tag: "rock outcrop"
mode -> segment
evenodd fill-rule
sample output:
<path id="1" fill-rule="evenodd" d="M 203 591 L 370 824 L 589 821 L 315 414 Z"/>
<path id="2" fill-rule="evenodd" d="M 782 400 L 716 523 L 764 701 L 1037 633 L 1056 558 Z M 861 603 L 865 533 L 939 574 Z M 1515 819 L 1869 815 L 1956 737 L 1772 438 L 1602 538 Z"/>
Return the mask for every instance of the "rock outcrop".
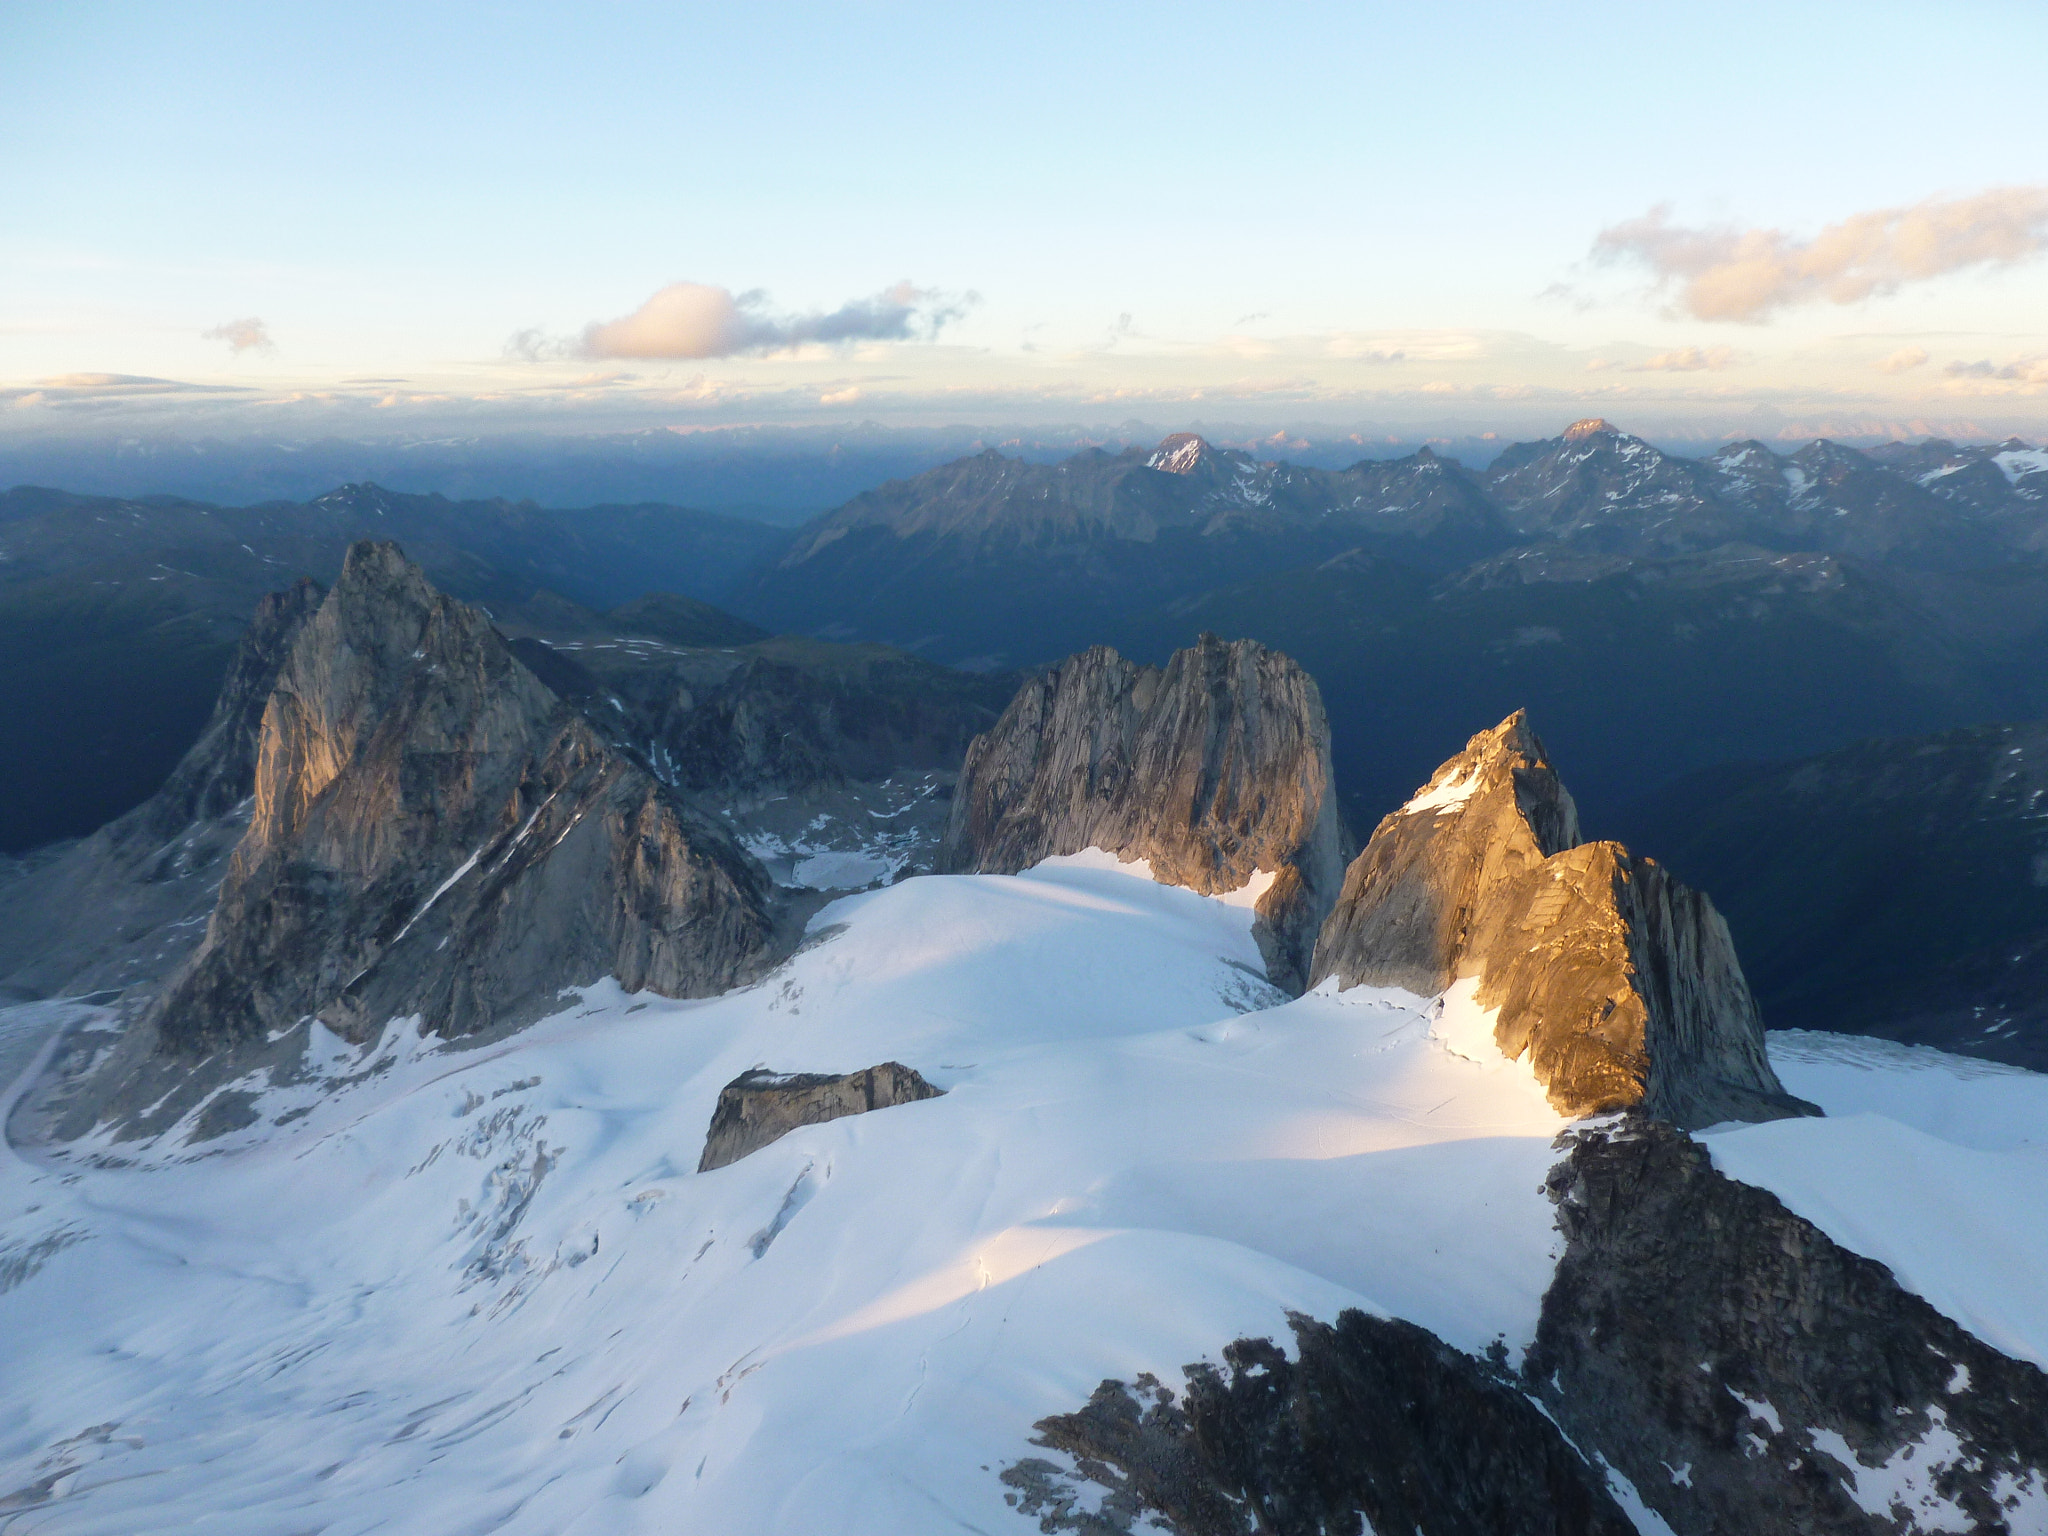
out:
<path id="1" fill-rule="evenodd" d="M 1105 646 L 1079 653 L 1026 683 L 994 727 L 969 746 L 938 867 L 949 872 L 1016 873 L 1048 857 L 1099 847 L 1126 860 L 1148 860 L 1155 878 L 1211 895 L 1241 889 L 1263 872 L 1273 879 L 1256 904 L 1258 936 L 1275 984 L 1301 989 L 1318 925 L 1335 897 L 1346 848 L 1332 786 L 1328 729 L 1318 689 L 1298 663 L 1253 641 L 1225 642 L 1207 633 L 1160 668 L 1136 665 Z"/>
<path id="2" fill-rule="evenodd" d="M 699 1173 L 726 1166 L 801 1127 L 940 1096 L 941 1092 L 914 1070 L 894 1061 L 846 1074 L 776 1074 L 761 1070 L 746 1072 L 720 1091 L 699 1165 Z"/>
<path id="3" fill-rule="evenodd" d="M 1670 1127 L 1634 1116 L 1615 1130 L 1581 1132 L 1548 1182 L 1566 1244 L 1524 1367 L 1526 1382 L 1576 1442 L 1625 1472 L 1679 1536 L 1738 1531 L 1795 1531 L 1820 1536 L 1889 1536 L 1899 1530 L 2032 1531 L 2048 1504 L 2048 1374 L 1993 1350 L 1899 1284 L 1882 1264 L 1843 1249 L 1768 1193 L 1720 1175 L 1701 1146 Z"/>
<path id="4" fill-rule="evenodd" d="M 1083 1500 L 1072 1476 L 1044 1458 L 1026 1458 L 1001 1472 L 1011 1503 L 1047 1532 L 1106 1533 L 1161 1528 L 1181 1536 L 1311 1536 L 1341 1532 L 1427 1532 L 1431 1536 L 1633 1536 L 1635 1528 L 1608 1490 L 1603 1473 L 1566 1440 L 1503 1368 L 1456 1352 L 1420 1326 L 1352 1311 L 1341 1313 L 1334 1326 L 1293 1314 L 1296 1359 L 1268 1339 L 1241 1339 L 1223 1349 L 1224 1370 L 1205 1363 L 1187 1368 L 1188 1387 L 1180 1402 L 1153 1378 L 1104 1382 L 1080 1411 L 1039 1421 L 1035 1443 L 1073 1457 L 1081 1476 L 1108 1491 Z"/>
<path id="5" fill-rule="evenodd" d="M 702 823 L 520 664 L 481 611 L 436 592 L 393 544 L 353 545 L 338 582 L 291 642 L 261 716 L 250 828 L 237 849 L 202 946 L 151 1016 L 161 1050 L 190 1057 L 290 1028 L 310 1014 L 349 1039 L 410 1013 L 444 1035 L 474 1032 L 545 1007 L 561 988 L 614 974 L 626 987 L 694 997 L 725 990 L 761 969 L 772 935 L 765 879 L 724 834 Z"/>
<path id="6" fill-rule="evenodd" d="M 1708 899 L 1615 842 L 1581 843 L 1576 810 L 1522 712 L 1471 739 L 1408 803 L 1383 820 L 1353 865 L 1316 945 L 1310 981 L 1400 987 L 1426 996 L 1473 977 L 1481 1005 L 1497 1010 L 1496 1041 L 1510 1058 L 1529 1057 L 1555 1108 L 1574 1116 L 1635 1107 L 1685 1126 L 1818 1112 L 1784 1092 L 1765 1055 L 1761 1020 L 1723 922 Z"/>

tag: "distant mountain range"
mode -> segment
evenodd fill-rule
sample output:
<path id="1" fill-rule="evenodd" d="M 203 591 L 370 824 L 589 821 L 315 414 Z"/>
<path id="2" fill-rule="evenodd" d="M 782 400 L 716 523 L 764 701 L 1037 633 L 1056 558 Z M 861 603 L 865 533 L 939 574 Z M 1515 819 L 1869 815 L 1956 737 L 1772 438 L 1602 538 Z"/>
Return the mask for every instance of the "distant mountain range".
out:
<path id="1" fill-rule="evenodd" d="M 727 603 L 766 627 L 891 642 L 960 666 L 1028 667 L 1100 640 L 1155 663 L 1205 630 L 1262 641 L 1296 656 L 1319 680 L 1329 705 L 1344 795 L 1355 820 L 1368 825 L 1430 766 L 1421 744 L 1527 704 L 1575 763 L 1593 821 L 1701 763 L 1805 755 L 1863 738 L 2048 714 L 2048 453 L 2019 442 L 1964 448 L 1940 441 L 1865 453 L 1823 440 L 1784 456 L 1758 442 L 1730 443 L 1704 459 L 1680 458 L 1597 419 L 1504 452 L 1481 474 L 1428 451 L 1333 471 L 1260 461 L 1182 434 L 1149 451 L 1089 452 L 1050 466 L 983 454 L 868 493 L 803 528 L 781 556 L 738 584 Z"/>
<path id="2" fill-rule="evenodd" d="M 1778 552 L 1815 551 L 1920 570 L 1966 570 L 2039 557 L 2048 544 L 2048 456 L 2019 442 L 1963 450 L 1939 441 L 1880 456 L 1821 441 L 1782 457 L 1759 442 L 1730 443 L 1706 459 L 1677 458 L 1600 420 L 1586 420 L 1552 440 L 1514 445 L 1480 475 L 1424 449 L 1401 460 L 1369 460 L 1335 471 L 1259 461 L 1188 435 L 1169 437 L 1153 451 L 1085 452 L 1056 465 L 1037 465 L 988 452 L 867 493 L 805 526 L 778 560 L 733 590 L 731 606 L 772 627 L 820 627 L 916 646 L 939 660 L 1028 664 L 1065 652 L 1133 609 L 1360 550 L 1440 575 L 1501 552 L 1656 560 L 1697 556 L 1738 544 Z"/>
<path id="3" fill-rule="evenodd" d="M 1590 835 L 1622 830 L 1680 780 L 1736 763 L 1805 758 L 1862 742 L 2048 715 L 2048 452 L 2019 442 L 1963 447 L 1938 441 L 1860 451 L 1822 440 L 1785 455 L 1759 442 L 1730 443 L 1701 459 L 1678 457 L 1599 420 L 1508 448 L 1482 472 L 1430 451 L 1335 469 L 1261 460 L 1188 434 L 1117 454 L 1091 449 L 1052 465 L 986 452 L 866 492 L 795 531 L 658 504 L 563 511 L 504 501 L 458 502 L 353 484 L 309 502 L 225 508 L 167 498 L 121 501 L 20 488 L 0 500 L 0 851 L 86 833 L 149 795 L 201 728 L 232 645 L 261 594 L 302 573 L 331 583 L 352 537 L 395 537 L 444 591 L 484 605 L 509 632 L 631 631 L 684 644 L 742 644 L 764 631 L 886 643 L 936 662 L 996 673 L 1032 667 L 1103 641 L 1152 664 L 1210 632 L 1281 648 L 1317 678 L 1329 713 L 1341 801 L 1355 830 L 1368 828 L 1430 770 L 1441 742 L 1527 706 L 1573 769 Z M 1687 876 L 1719 894 L 1725 878 L 1703 867 Z M 1737 888 L 1727 902 L 1739 930 L 1751 910 Z M 1724 849 L 1747 834 L 1717 821 Z M 1694 846 L 1662 832 L 1650 846 Z"/>

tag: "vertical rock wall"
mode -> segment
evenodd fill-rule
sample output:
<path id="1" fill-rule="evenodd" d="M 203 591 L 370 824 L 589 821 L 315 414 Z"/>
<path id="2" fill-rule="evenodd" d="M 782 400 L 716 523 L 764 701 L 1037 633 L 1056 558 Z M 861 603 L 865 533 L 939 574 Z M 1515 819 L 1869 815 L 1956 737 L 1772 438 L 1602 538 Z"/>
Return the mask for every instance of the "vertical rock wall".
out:
<path id="1" fill-rule="evenodd" d="M 1275 983 L 1300 990 L 1318 926 L 1335 895 L 1346 850 L 1332 787 L 1327 724 L 1315 682 L 1291 659 L 1257 644 L 1205 635 L 1161 669 L 1135 665 L 1105 646 L 1077 654 L 1024 685 L 996 725 L 969 747 L 939 867 L 952 872 L 1016 873 L 1046 858 L 1099 847 L 1126 860 L 1148 859 L 1156 878 L 1212 895 L 1240 889 L 1262 871 L 1274 878 L 1257 903 L 1258 930 Z"/>

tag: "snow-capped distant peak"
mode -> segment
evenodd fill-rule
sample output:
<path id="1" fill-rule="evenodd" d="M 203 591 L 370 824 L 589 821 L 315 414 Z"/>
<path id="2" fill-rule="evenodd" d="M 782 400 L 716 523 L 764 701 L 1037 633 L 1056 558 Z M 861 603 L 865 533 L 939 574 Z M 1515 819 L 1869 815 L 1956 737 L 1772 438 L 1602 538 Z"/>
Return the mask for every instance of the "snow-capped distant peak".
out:
<path id="1" fill-rule="evenodd" d="M 1993 455 L 1993 461 L 2005 475 L 2009 483 L 2016 483 L 2024 477 L 2038 473 L 2048 472 L 2048 449 L 2032 449 L 2019 447 L 2004 450 Z"/>
<path id="2" fill-rule="evenodd" d="M 1769 452 L 1753 441 L 1736 444 L 1726 444 L 1709 455 L 1708 462 L 1721 474 L 1733 474 L 1751 467 L 1760 459 L 1768 462 Z"/>
<path id="3" fill-rule="evenodd" d="M 1147 467 L 1169 473 L 1183 475 L 1191 473 L 1212 450 L 1201 436 L 1190 433 L 1172 434 L 1164 439 L 1147 461 Z"/>

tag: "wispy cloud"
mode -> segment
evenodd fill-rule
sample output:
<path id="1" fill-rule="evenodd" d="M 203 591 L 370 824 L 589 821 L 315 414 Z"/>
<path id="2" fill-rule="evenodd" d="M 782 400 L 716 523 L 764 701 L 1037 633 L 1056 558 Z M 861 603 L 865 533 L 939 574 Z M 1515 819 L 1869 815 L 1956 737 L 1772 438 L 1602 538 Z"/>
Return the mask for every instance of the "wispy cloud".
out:
<path id="1" fill-rule="evenodd" d="M 1879 359 L 1872 365 L 1876 371 L 1887 374 L 1900 374 L 1920 367 L 1929 361 L 1930 354 L 1921 347 L 1904 347 Z"/>
<path id="2" fill-rule="evenodd" d="M 104 372 L 77 372 L 38 379 L 31 385 L 0 387 L 0 402 L 19 408 L 47 407 L 60 409 L 93 410 L 133 402 L 167 399 L 187 400 L 196 396 L 231 396 L 246 399 L 252 392 L 241 386 L 197 384 L 149 376 Z"/>
<path id="3" fill-rule="evenodd" d="M 2033 385 L 2048 384 L 2048 357 L 2024 357 L 2002 364 L 1996 364 L 1988 360 L 1950 362 L 1943 371 L 1948 378 L 1995 381 Z"/>
<path id="4" fill-rule="evenodd" d="M 276 350 L 265 321 L 256 317 L 246 317 L 225 322 L 200 333 L 201 339 L 224 341 L 234 356 L 252 350 L 271 352 Z"/>
<path id="5" fill-rule="evenodd" d="M 1771 228 L 1689 227 L 1673 223 L 1668 205 L 1600 232 L 1592 248 L 1595 260 L 1635 262 L 1648 268 L 1658 288 L 1671 292 L 1676 309 L 1702 320 L 1762 322 L 1782 308 L 1824 302 L 1847 304 L 1896 291 L 1900 286 L 1971 268 L 2011 266 L 2048 250 L 2048 186 L 2023 186 L 1857 214 L 1804 239 Z"/>
<path id="6" fill-rule="evenodd" d="M 530 360 L 566 356 L 600 359 L 700 360 L 790 351 L 805 345 L 928 339 L 965 312 L 977 295 L 948 296 L 903 281 L 868 298 L 849 301 L 833 311 L 804 314 L 774 314 L 764 290 L 736 294 L 722 287 L 690 282 L 673 283 L 656 292 L 634 312 L 610 321 L 590 323 L 577 339 L 552 337 L 537 329 L 519 331 L 508 342 L 507 353 Z"/>

